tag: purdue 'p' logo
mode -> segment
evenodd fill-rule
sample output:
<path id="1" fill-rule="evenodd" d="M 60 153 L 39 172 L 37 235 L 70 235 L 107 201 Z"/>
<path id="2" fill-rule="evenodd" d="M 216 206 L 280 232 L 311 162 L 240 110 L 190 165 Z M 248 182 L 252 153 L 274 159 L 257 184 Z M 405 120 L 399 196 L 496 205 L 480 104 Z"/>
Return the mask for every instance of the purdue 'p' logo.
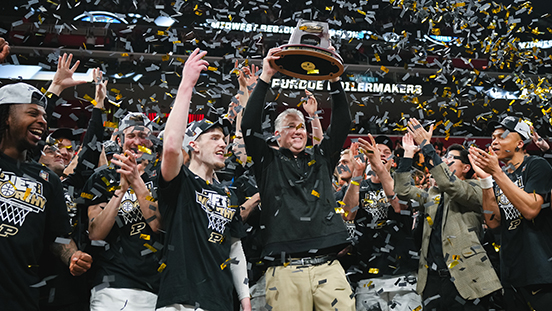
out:
<path id="1" fill-rule="evenodd" d="M 0 227 L 0 237 L 5 237 L 12 236 L 16 234 L 17 234 L 18 230 L 17 228 L 9 225 L 3 224 L 1 224 Z"/>

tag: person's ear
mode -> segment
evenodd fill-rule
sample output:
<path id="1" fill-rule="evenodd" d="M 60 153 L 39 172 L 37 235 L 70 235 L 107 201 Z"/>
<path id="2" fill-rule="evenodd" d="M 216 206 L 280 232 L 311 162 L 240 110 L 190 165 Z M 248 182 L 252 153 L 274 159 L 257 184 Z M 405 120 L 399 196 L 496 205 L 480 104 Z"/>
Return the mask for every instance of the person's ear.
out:
<path id="1" fill-rule="evenodd" d="M 193 152 L 197 152 L 198 151 L 197 146 L 197 142 L 195 141 L 191 141 L 189 144 L 190 147 L 192 148 Z"/>
<path id="2" fill-rule="evenodd" d="M 465 164 L 463 169 L 462 172 L 462 173 L 467 174 L 471 169 L 471 165 L 469 164 Z"/>

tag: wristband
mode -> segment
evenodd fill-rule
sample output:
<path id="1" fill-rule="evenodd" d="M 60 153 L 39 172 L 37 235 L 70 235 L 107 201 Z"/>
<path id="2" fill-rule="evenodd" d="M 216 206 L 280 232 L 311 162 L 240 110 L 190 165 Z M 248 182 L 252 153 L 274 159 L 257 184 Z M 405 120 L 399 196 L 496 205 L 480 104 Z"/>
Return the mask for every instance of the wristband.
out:
<path id="1" fill-rule="evenodd" d="M 480 180 L 480 185 L 482 189 L 489 189 L 493 187 L 493 180 L 492 176 L 488 176 L 488 177 L 481 179 Z"/>

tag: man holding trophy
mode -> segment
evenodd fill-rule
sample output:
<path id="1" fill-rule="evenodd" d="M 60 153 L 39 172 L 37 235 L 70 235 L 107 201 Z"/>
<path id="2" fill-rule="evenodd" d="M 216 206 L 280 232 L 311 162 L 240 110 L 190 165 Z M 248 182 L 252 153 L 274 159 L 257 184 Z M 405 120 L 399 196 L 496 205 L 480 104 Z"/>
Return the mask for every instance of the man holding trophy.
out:
<path id="1" fill-rule="evenodd" d="M 340 157 L 340 152 L 348 133 L 351 120 L 348 103 L 340 82 L 339 71 L 340 59 L 328 59 L 327 55 L 337 55 L 329 44 L 329 33 L 323 31 L 325 23 L 300 21 L 288 45 L 271 49 L 263 61 L 263 71 L 251 96 L 243 117 L 242 126 L 247 153 L 253 159 L 255 175 L 262 200 L 261 224 L 264 247 L 262 257 L 269 266 L 266 275 L 266 296 L 268 308 L 274 311 L 285 310 L 354 310 L 354 298 L 343 269 L 336 259 L 338 253 L 349 244 L 347 231 L 340 216 L 335 211 L 331 175 Z M 330 79 L 332 109 L 331 124 L 319 145 L 306 149 L 307 135 L 304 115 L 296 109 L 288 109 L 279 114 L 275 122 L 275 134 L 279 148 L 272 148 L 265 140 L 263 134 L 263 109 L 267 92 L 274 74 L 284 68 L 292 68 L 285 73 L 298 77 L 305 75 L 312 80 Z M 301 48 L 308 52 L 303 59 L 295 52 Z M 321 56 L 312 55 L 319 49 Z M 288 60 L 298 65 L 290 66 Z M 324 64 L 333 66 L 329 70 Z M 303 37 L 295 33 L 302 32 Z M 316 43 L 312 46 L 304 43 Z"/>

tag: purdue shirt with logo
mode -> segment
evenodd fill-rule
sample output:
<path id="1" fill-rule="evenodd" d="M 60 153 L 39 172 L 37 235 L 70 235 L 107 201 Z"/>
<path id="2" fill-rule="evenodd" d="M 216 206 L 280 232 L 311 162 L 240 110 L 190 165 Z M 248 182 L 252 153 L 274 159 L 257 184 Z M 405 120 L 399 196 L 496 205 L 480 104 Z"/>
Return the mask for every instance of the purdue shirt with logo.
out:
<path id="1" fill-rule="evenodd" d="M 167 233 L 165 255 L 163 260 L 166 266 L 163 272 L 157 304 L 158 308 L 174 304 L 182 304 L 194 306 L 211 311 L 233 311 L 232 298 L 232 292 L 233 286 L 230 265 L 236 263 L 229 260 L 231 244 L 230 237 L 240 238 L 244 236 L 237 200 L 234 195 L 229 196 L 229 191 L 216 182 L 208 183 L 190 171 L 187 167 L 183 166 L 178 176 L 167 184 L 160 175 L 159 199 L 159 205 Z"/>
<path id="2" fill-rule="evenodd" d="M 526 192 L 538 194 L 544 198 L 545 205 L 536 218 L 532 220 L 528 220 L 522 217 L 521 213 L 512 205 L 502 190 L 495 184 L 494 189 L 501 215 L 501 225 L 502 243 L 500 251 L 501 279 L 504 287 L 511 285 L 516 287 L 537 284 L 548 284 L 552 283 L 552 243 L 552 211 L 549 203 L 550 199 L 552 168 L 544 158 L 533 156 L 526 156 L 522 164 L 512 173 L 505 172 L 515 184 Z"/>
<path id="3" fill-rule="evenodd" d="M 38 274 L 38 261 L 44 247 L 48 248 L 59 237 L 67 237 L 70 231 L 69 218 L 66 207 L 61 183 L 57 175 L 48 169 L 36 163 L 19 162 L 12 158 L 0 152 L 0 292 L 1 308 L 8 310 L 38 310 L 38 300 L 40 281 Z M 64 243 L 68 240 L 57 240 Z"/>
<path id="4" fill-rule="evenodd" d="M 154 233 L 143 216 L 135 193 L 129 188 L 123 197 L 116 217 L 116 221 L 108 235 L 105 239 L 105 243 L 93 241 L 94 264 L 97 269 L 93 278 L 93 286 L 99 285 L 114 288 L 128 288 L 139 289 L 157 293 L 159 285 L 160 276 L 157 270 L 160 265 L 157 251 L 162 249 L 159 235 Z M 83 188 L 83 197 L 87 197 L 85 202 L 88 206 L 109 202 L 115 189 L 119 184 L 121 176 L 112 168 L 105 168 L 93 174 Z M 153 192 L 151 196 L 155 197 L 157 178 L 144 173 L 142 177 L 148 189 Z M 152 169 L 152 174 L 156 175 L 156 171 Z"/>

